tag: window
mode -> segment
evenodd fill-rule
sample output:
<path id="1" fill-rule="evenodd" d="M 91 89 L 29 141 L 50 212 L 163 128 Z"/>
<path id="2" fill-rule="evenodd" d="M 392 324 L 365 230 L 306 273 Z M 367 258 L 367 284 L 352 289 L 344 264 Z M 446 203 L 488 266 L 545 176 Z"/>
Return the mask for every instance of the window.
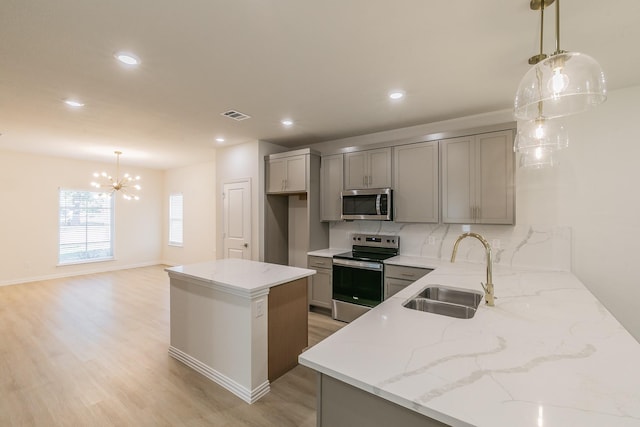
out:
<path id="1" fill-rule="evenodd" d="M 180 192 L 175 194 L 171 194 L 169 198 L 169 245 L 178 246 L 182 246 L 183 242 L 183 196 Z"/>
<path id="2" fill-rule="evenodd" d="M 111 197 L 105 197 L 99 192 L 59 189 L 59 264 L 66 264 L 99 261 L 113 259 L 113 201 Z"/>

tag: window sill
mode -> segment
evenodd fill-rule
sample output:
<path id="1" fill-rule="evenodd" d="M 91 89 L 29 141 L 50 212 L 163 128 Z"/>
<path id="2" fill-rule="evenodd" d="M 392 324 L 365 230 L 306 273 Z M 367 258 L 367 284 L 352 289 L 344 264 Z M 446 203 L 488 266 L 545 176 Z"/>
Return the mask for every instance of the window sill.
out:
<path id="1" fill-rule="evenodd" d="M 85 264 L 103 262 L 111 261 L 115 261 L 115 257 L 111 257 L 107 258 L 94 259 L 80 260 L 61 263 L 56 264 L 56 267 L 62 267 L 72 265 Z"/>

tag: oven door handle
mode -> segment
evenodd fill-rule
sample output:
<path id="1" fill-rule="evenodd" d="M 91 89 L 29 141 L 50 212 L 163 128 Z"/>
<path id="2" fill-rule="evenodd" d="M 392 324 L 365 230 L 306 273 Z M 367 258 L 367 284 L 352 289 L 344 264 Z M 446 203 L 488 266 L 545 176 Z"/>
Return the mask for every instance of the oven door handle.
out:
<path id="1" fill-rule="evenodd" d="M 382 215 L 381 212 L 381 201 L 382 195 L 380 194 L 379 193 L 376 197 L 376 213 L 378 216 Z"/>
<path id="2" fill-rule="evenodd" d="M 343 266 L 369 270 L 376 271 L 383 271 L 383 264 L 378 262 L 361 261 L 353 260 L 348 260 L 344 259 L 334 258 L 333 261 L 333 265 Z"/>

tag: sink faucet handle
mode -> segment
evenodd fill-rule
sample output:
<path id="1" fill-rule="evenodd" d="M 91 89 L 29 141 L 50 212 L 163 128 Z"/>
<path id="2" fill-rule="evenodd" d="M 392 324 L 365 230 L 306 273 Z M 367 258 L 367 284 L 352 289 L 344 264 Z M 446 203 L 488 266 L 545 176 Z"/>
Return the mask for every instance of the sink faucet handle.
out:
<path id="1" fill-rule="evenodd" d="M 495 302 L 494 302 L 497 297 L 495 297 L 494 292 L 494 287 L 492 283 L 489 283 L 485 284 L 481 282 L 480 284 L 485 292 L 485 300 L 486 304 L 490 306 L 494 306 Z"/>

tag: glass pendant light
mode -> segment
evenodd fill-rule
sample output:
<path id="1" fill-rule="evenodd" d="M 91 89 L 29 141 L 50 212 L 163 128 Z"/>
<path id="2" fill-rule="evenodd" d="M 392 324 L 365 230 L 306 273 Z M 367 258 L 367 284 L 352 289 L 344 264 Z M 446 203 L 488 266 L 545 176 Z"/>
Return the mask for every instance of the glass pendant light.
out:
<path id="1" fill-rule="evenodd" d="M 529 153 L 541 148 L 545 150 L 554 151 L 568 147 L 569 141 L 568 133 L 562 124 L 557 120 L 547 120 L 539 117 L 538 119 L 526 122 L 519 122 L 516 136 L 514 144 L 514 151 L 524 153 Z"/>
<path id="2" fill-rule="evenodd" d="M 531 167 L 536 168 L 553 166 L 552 152 L 567 147 L 569 142 L 568 134 L 564 127 L 560 122 L 546 119 L 543 114 L 544 101 L 535 102 L 536 114 L 535 119 L 518 123 L 518 129 L 514 143 L 514 151 L 519 152 L 524 154 L 520 157 L 520 167 Z M 552 0 L 540 1 L 539 8 L 541 12 L 540 41 L 540 53 L 531 57 L 528 62 L 533 65 L 545 60 L 547 56 L 543 51 L 544 15 L 544 10 L 546 5 L 551 4 Z"/>
<path id="3" fill-rule="evenodd" d="M 582 112 L 592 108 L 606 101 L 606 81 L 605 76 L 599 64 L 592 58 L 585 54 L 574 52 L 565 52 L 560 49 L 559 0 L 556 0 L 556 50 L 553 55 L 548 58 L 541 60 L 527 72 L 521 81 L 514 102 L 514 116 L 520 120 L 532 120 L 542 117 L 548 119 L 560 117 Z M 531 8 L 536 10 L 552 3 L 555 0 L 531 0 Z"/>
<path id="4" fill-rule="evenodd" d="M 555 160 L 553 151 L 542 147 L 537 147 L 536 149 L 530 152 L 523 153 L 520 157 L 519 166 L 524 168 L 535 169 L 550 168 L 557 164 Z"/>

